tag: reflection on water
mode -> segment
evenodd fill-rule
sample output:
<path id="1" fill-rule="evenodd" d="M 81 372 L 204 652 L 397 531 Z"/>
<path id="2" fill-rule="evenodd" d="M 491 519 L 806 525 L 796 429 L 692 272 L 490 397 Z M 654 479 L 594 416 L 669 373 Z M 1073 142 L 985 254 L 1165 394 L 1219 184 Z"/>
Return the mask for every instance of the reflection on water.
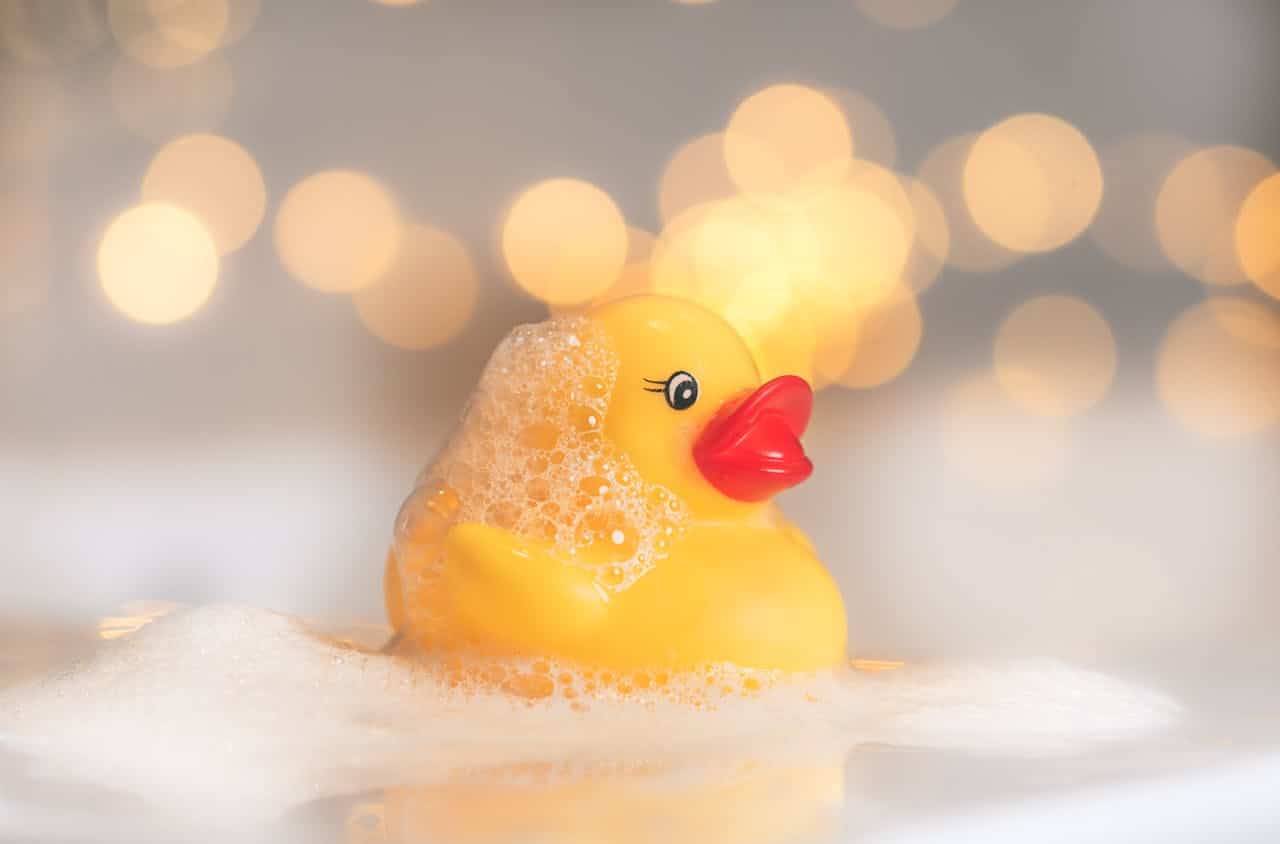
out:
<path id="1" fill-rule="evenodd" d="M 0 840 L 189 840 L 238 840 L 279 829 L 273 840 L 368 842 L 767 842 L 843 840 L 842 836 L 893 829 L 963 809 L 1166 772 L 1227 758 L 1229 747 L 1194 745 L 1173 733 L 1156 742 L 1134 741 L 1066 748 L 1058 740 L 1093 736 L 1146 712 L 1124 684 L 1072 669 L 995 663 L 932 667 L 871 658 L 855 660 L 840 699 L 821 705 L 683 715 L 618 709 L 568 718 L 532 707 L 498 708 L 492 699 L 454 706 L 396 659 L 371 653 L 387 635 L 381 624 L 326 625 L 334 638 L 318 638 L 286 618 L 250 609 L 218 608 L 172 612 L 172 605 L 136 602 L 94 626 L 69 631 L 48 625 L 0 625 Z M 96 655 L 69 668 L 66 663 L 104 635 Z M 819 730 L 814 712 L 842 719 Z"/>
<path id="2" fill-rule="evenodd" d="M 107 641 L 134 633 L 151 622 L 180 608 L 180 604 L 167 601 L 132 601 L 120 606 L 120 614 L 102 617 L 98 625 L 98 637 Z"/>
<path id="3" fill-rule="evenodd" d="M 705 760 L 695 765 L 631 761 L 579 769 L 548 763 L 533 763 L 483 772 L 440 786 L 386 789 L 380 800 L 357 803 L 350 811 L 346 827 L 348 844 L 380 844 L 384 842 L 457 842 L 461 844 L 494 844 L 517 841 L 614 842 L 684 841 L 756 843 L 826 840 L 836 832 L 844 799 L 844 751 L 829 751 L 783 759 L 751 756 Z"/>

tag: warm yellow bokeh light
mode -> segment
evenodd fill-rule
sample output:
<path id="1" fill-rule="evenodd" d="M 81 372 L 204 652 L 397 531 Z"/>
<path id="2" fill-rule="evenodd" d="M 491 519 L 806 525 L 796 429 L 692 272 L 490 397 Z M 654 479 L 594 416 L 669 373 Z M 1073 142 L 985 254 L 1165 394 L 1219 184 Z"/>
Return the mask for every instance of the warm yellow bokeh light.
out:
<path id="1" fill-rule="evenodd" d="M 766 207 L 758 206 L 739 197 L 694 206 L 679 214 L 668 224 L 654 244 L 650 262 L 652 285 L 656 292 L 694 300 L 722 314 L 749 273 L 787 271 L 778 236 Z"/>
<path id="2" fill-rule="evenodd" d="M 628 244 L 627 255 L 623 270 L 614 284 L 601 294 L 596 301 L 607 301 L 648 292 L 651 286 L 650 273 L 650 261 L 655 242 L 654 234 L 634 226 L 627 226 Z"/>
<path id="3" fill-rule="evenodd" d="M 870 161 L 855 159 L 852 163 L 844 185 L 876 196 L 892 211 L 908 240 L 913 239 L 915 234 L 915 221 L 914 206 L 908 191 L 907 178 L 888 168 Z"/>
<path id="4" fill-rule="evenodd" d="M 229 111 L 234 85 L 230 64 L 220 55 L 215 54 L 197 63 L 177 68 L 159 70 L 120 58 L 112 68 L 109 83 L 112 106 L 121 123 L 138 136 L 157 141 L 166 140 L 184 132 L 206 131 L 219 125 Z"/>
<path id="5" fill-rule="evenodd" d="M 1050 416 L 1067 416 L 1077 414 L 1098 402 L 1112 383 L 1116 367 L 1116 344 L 1108 323 L 1096 309 L 1077 297 L 1046 294 L 1024 302 L 1012 311 L 1000 326 L 994 345 L 994 370 L 1000 386 L 1014 403 L 1030 412 Z"/>
<path id="6" fill-rule="evenodd" d="M 710 208 L 690 233 L 694 288 L 699 300 L 730 318 L 744 331 L 749 327 L 757 334 L 765 331 L 782 316 L 789 304 L 796 267 L 788 250 L 779 218 L 773 211 L 740 199 L 719 203 Z"/>
<path id="7" fill-rule="evenodd" d="M 1098 209 L 1103 193 L 1103 176 L 1098 158 L 1085 136 L 1069 123 L 1051 115 L 1032 113 L 1008 118 L 977 136 L 964 167 L 963 186 L 966 203 L 975 222 L 992 240 L 1011 250 L 1021 252 L 1041 252 L 1056 249 L 1076 238 L 1088 227 Z"/>
<path id="8" fill-rule="evenodd" d="M 696 137 L 678 149 L 665 166 L 658 186 L 658 208 L 661 219 L 667 223 L 681 212 L 701 203 L 727 198 L 735 194 L 737 189 L 726 167 L 724 153 L 724 137 L 722 133 L 714 133 Z"/>
<path id="9" fill-rule="evenodd" d="M 866 182 L 852 182 L 806 196 L 803 209 L 812 233 L 816 237 L 821 289 L 835 294 L 835 298 L 817 303 L 822 310 L 834 316 L 843 317 L 854 311 L 872 306 L 883 300 L 900 282 L 910 252 L 912 223 L 909 200 L 902 194 L 902 205 L 886 199 L 885 195 L 865 188 Z"/>
<path id="10" fill-rule="evenodd" d="M 854 154 L 861 159 L 874 162 L 885 167 L 893 167 L 897 157 L 897 139 L 891 123 L 879 105 L 862 93 L 854 90 L 839 88 L 830 88 L 823 91 L 843 110 L 851 135 Z"/>
<path id="11" fill-rule="evenodd" d="M 227 33 L 232 11 L 227 0 L 109 0 L 107 8 L 109 26 L 123 52 L 135 61 L 156 68 L 171 68 L 192 64 L 218 48 Z"/>
<path id="12" fill-rule="evenodd" d="M 210 134 L 195 134 L 178 138 L 161 149 L 153 159 L 143 179 L 142 196 L 145 201 L 168 202 L 185 208 L 199 216 L 213 237 L 220 253 L 226 254 L 240 248 L 256 231 L 264 216 L 266 205 L 266 189 L 261 172 L 253 158 L 243 147 L 227 138 Z"/>
<path id="13" fill-rule="evenodd" d="M 925 27 L 935 23 L 947 16 L 955 7 L 958 0 L 853 0 L 860 11 L 880 25 L 895 29 L 915 29 Z"/>
<path id="14" fill-rule="evenodd" d="M 1027 413 L 1010 401 L 993 374 L 983 373 L 964 380 L 951 389 L 947 395 L 941 423 L 942 445 L 948 465 L 982 487 L 998 491 L 1017 492 L 1043 484 L 1064 467 L 1069 447 L 1068 432 L 1061 417 L 1049 417 Z"/>
<path id="15" fill-rule="evenodd" d="M 811 350 L 816 343 L 815 306 L 808 280 L 825 281 L 826 276 L 818 270 L 819 245 L 806 217 L 794 205 L 774 202 L 762 204 L 741 197 L 697 206 L 676 217 L 655 244 L 650 266 L 651 286 L 656 292 L 691 299 L 721 314 L 740 332 L 766 370 L 807 375 Z"/>
<path id="16" fill-rule="evenodd" d="M 399 348 L 417 350 L 435 347 L 446 343 L 462 331 L 474 311 L 478 288 L 477 272 L 466 248 L 454 235 L 425 225 L 408 225 L 404 229 L 401 245 L 391 269 L 373 283 L 353 293 L 353 302 L 361 322 L 377 337 Z"/>
<path id="17" fill-rule="evenodd" d="M 694 245 L 699 227 L 704 219 L 712 213 L 718 203 L 706 203 L 694 206 L 676 215 L 661 231 L 653 243 L 649 260 L 651 280 L 654 291 L 661 294 L 694 298 L 693 293 L 697 281 L 694 263 Z"/>
<path id="18" fill-rule="evenodd" d="M 614 284 L 591 300 L 573 305 L 549 305 L 549 311 L 554 315 L 577 313 L 603 303 L 652 291 L 651 264 L 651 257 L 656 240 L 652 233 L 634 226 L 627 226 L 628 244 L 626 263 Z"/>
<path id="19" fill-rule="evenodd" d="M 828 373 L 842 374 L 849 366 L 857 323 L 899 288 L 911 245 L 912 212 L 909 198 L 894 174 L 868 162 L 857 162 L 849 178 L 839 184 L 792 191 L 784 195 L 752 195 L 699 204 L 674 217 L 655 244 L 650 270 L 651 286 L 658 292 L 692 299 L 721 314 L 741 332 L 770 371 L 801 373 L 821 384 Z M 819 369 L 815 358 L 833 362 Z"/>
<path id="20" fill-rule="evenodd" d="M 1280 315 L 1266 305 L 1234 297 L 1209 299 L 1185 311 L 1168 329 L 1158 356 L 1157 382 L 1161 398 L 1179 423 L 1205 436 L 1226 438 L 1254 434 L 1280 421 Z"/>
<path id="21" fill-rule="evenodd" d="M 868 389 L 887 383 L 905 371 L 916 355 L 923 334 L 923 322 L 917 301 L 911 290 L 900 287 L 883 301 L 863 312 L 847 328 L 851 343 L 830 342 L 816 357 L 815 366 L 825 379 L 854 389 Z"/>
<path id="22" fill-rule="evenodd" d="M 746 192 L 781 192 L 797 186 L 834 183 L 844 177 L 853 159 L 853 140 L 842 109 L 829 97 L 816 89 L 794 84 L 780 84 L 764 89 L 743 100 L 732 115 L 724 134 L 724 153 L 728 171 L 737 187 Z"/>
<path id="23" fill-rule="evenodd" d="M 97 254 L 97 267 L 102 288 L 113 306 L 133 320 L 151 325 L 178 322 L 196 312 L 209 298 L 217 281 L 218 257 L 213 239 L 196 216 L 177 206 L 161 203 L 145 203 L 128 209 L 113 220 L 104 233 Z"/>
<path id="24" fill-rule="evenodd" d="M 1218 323 L 1226 332 L 1247 345 L 1271 349 L 1280 349 L 1280 332 L 1276 331 L 1280 323 L 1280 311 L 1252 301 L 1233 296 L 1214 296 L 1207 299 L 1205 303 Z"/>
<path id="25" fill-rule="evenodd" d="M 396 201 L 385 187 L 368 175 L 350 170 L 331 170 L 314 174 L 293 186 L 280 204 L 275 221 L 274 235 L 277 252 L 285 268 L 297 279 L 322 291 L 335 292 L 353 291 L 373 282 L 391 268 L 401 239 L 403 225 Z"/>
<path id="26" fill-rule="evenodd" d="M 819 343 L 818 333 L 809 309 L 797 305 L 788 309 L 777 312 L 771 321 L 737 321 L 732 309 L 726 318 L 743 337 L 755 360 L 762 379 L 766 380 L 786 374 L 797 375 L 805 379 L 817 390 L 826 384 L 812 368 Z"/>
<path id="27" fill-rule="evenodd" d="M 1246 275 L 1257 287 L 1273 297 L 1280 299 L 1280 174 L 1273 174 L 1258 184 L 1246 198 L 1237 217 L 1234 235 L 1238 259 Z"/>
<path id="28" fill-rule="evenodd" d="M 966 204 L 963 187 L 965 166 L 976 135 L 969 134 L 950 138 L 931 150 L 916 172 L 916 177 L 931 190 L 943 209 L 949 230 L 950 247 L 947 258 L 947 264 L 969 272 L 993 272 L 1004 268 L 1015 262 L 1023 254 L 1005 248 L 991 240 L 975 223 Z"/>
<path id="29" fill-rule="evenodd" d="M 573 305 L 591 300 L 612 286 L 617 280 L 626 261 L 628 248 L 627 226 L 621 212 L 611 198 L 595 185 L 576 179 L 553 179 L 538 183 L 518 196 L 506 216 L 502 232 L 502 252 L 512 277 L 525 291 L 551 305 Z"/>
<path id="30" fill-rule="evenodd" d="M 1205 283 L 1215 285 L 1233 285 L 1245 283 L 1248 279 L 1236 253 L 1235 230 L 1238 214 L 1245 199 L 1256 185 L 1276 171 L 1272 162 L 1256 151 L 1237 146 L 1216 146 L 1196 151 L 1181 160 L 1168 175 L 1158 195 L 1155 220 L 1160 243 L 1166 255 L 1183 272 Z"/>
<path id="31" fill-rule="evenodd" d="M 907 192 L 911 207 L 915 234 L 907 264 L 903 272 L 903 280 L 917 295 L 931 287 L 938 277 L 949 255 L 951 242 L 950 227 L 943 207 L 937 196 L 925 183 L 915 179 L 908 181 Z"/>
<path id="32" fill-rule="evenodd" d="M 1163 133 L 1141 133 L 1124 137 L 1104 147 L 1101 154 L 1106 190 L 1098 213 L 1088 233 L 1099 247 L 1113 259 L 1130 268 L 1143 271 L 1152 271 L 1167 267 L 1168 262 L 1161 248 L 1155 225 L 1156 199 L 1168 174 L 1179 161 L 1195 150 L 1191 143 L 1177 136 Z"/>

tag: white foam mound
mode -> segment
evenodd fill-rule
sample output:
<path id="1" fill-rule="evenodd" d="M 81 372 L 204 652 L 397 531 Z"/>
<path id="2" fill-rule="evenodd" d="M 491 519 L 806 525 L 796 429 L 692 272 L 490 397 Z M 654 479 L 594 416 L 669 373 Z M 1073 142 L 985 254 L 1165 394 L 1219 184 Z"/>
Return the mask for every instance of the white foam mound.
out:
<path id="1" fill-rule="evenodd" d="M 430 785 L 461 773 L 539 761 L 587 765 L 654 759 L 694 761 L 723 747 L 852 746 L 867 743 L 1012 752 L 1052 750 L 1084 742 L 1142 735 L 1167 726 L 1177 715 L 1177 707 L 1159 694 L 1051 661 L 908 667 L 881 673 L 843 672 L 720 703 L 712 712 L 653 701 L 595 703 L 582 712 L 560 701 L 532 703 L 498 694 L 462 697 L 445 689 L 427 672 L 394 658 L 357 651 L 316 635 L 288 617 L 243 607 L 209 607 L 173 613 L 127 638 L 106 643 L 94 656 L 66 670 L 0 692 L 0 747 L 27 759 L 27 776 L 67 778 L 132 793 L 184 816 L 257 818 L 312 799 L 396 785 Z"/>

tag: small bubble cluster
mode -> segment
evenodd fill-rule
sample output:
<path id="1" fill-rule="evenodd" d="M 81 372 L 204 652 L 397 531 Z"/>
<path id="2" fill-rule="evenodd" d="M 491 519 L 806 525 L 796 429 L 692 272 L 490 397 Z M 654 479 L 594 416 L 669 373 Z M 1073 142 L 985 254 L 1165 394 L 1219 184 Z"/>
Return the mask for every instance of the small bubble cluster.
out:
<path id="1" fill-rule="evenodd" d="M 494 659 L 454 653 L 438 654 L 428 668 L 448 691 L 464 700 L 499 690 L 515 698 L 528 701 L 566 704 L 573 710 L 586 711 L 595 703 L 637 703 L 650 706 L 677 704 L 703 709 L 714 709 L 735 699 L 749 698 L 779 686 L 787 677 L 780 670 L 744 668 L 730 663 L 716 663 L 685 670 L 664 669 L 624 670 L 587 666 L 552 658 Z"/>
<path id="2" fill-rule="evenodd" d="M 436 652 L 450 652 L 475 644 L 457 641 L 457 631 L 450 629 L 447 597 L 439 587 L 445 535 L 455 523 L 482 522 L 552 546 L 562 557 L 591 571 L 600 587 L 613 591 L 626 589 L 665 556 L 686 527 L 686 504 L 670 490 L 643 480 L 630 460 L 604 436 L 604 425 L 618 367 L 617 358 L 604 331 L 579 315 L 516 328 L 494 353 L 455 433 L 435 460 L 424 470 L 397 518 L 393 550 L 407 626 L 415 643 Z M 547 674 L 520 673 L 492 680 L 491 685 L 519 684 L 522 696 L 539 697 L 541 688 L 571 688 Z"/>

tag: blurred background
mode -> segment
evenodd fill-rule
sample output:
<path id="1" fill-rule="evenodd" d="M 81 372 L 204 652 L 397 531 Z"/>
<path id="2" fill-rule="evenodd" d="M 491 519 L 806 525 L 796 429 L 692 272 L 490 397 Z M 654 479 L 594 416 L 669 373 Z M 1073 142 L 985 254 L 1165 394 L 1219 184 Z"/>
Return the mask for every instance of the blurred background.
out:
<path id="1" fill-rule="evenodd" d="M 1040 653 L 1098 660 L 1120 655 L 1208 653 L 1278 639 L 1280 455 L 1280 5 L 1268 1 L 754 0 L 505 3 L 452 0 L 3 0 L 0 24 L 0 615 L 86 618 L 133 600 L 240 601 L 328 619 L 380 619 L 382 563 L 397 507 L 448 432 L 493 346 L 512 326 L 647 288 L 703 301 L 738 326 L 769 373 L 800 372 L 821 387 L 808 443 L 817 473 L 782 504 L 811 535 L 845 591 L 854 653 L 866 656 Z"/>

